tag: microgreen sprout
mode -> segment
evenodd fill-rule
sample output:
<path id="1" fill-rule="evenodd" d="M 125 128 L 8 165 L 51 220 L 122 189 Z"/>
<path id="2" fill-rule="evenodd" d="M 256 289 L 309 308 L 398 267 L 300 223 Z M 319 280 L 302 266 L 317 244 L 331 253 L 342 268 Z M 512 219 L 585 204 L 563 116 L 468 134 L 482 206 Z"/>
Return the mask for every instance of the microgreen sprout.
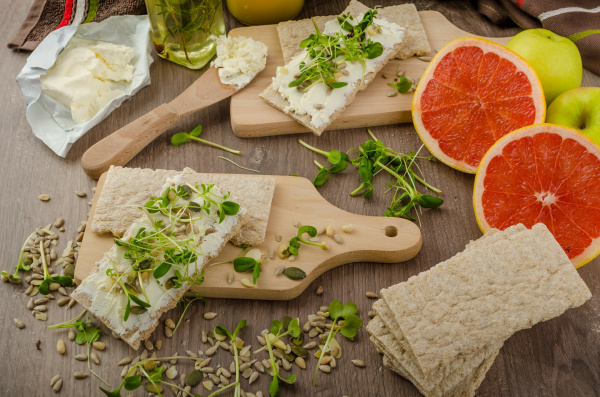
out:
<path id="1" fill-rule="evenodd" d="M 253 272 L 253 284 L 255 284 L 260 276 L 261 268 L 260 264 L 267 258 L 262 258 L 259 260 L 255 260 L 254 258 L 246 257 L 236 257 L 233 261 L 234 270 L 239 273 L 243 273 L 252 270 Z"/>
<path id="2" fill-rule="evenodd" d="M 283 322 L 277 319 L 272 320 L 273 326 L 270 327 L 269 331 L 273 338 L 269 335 L 265 335 L 266 345 L 253 353 L 255 354 L 265 349 L 268 349 L 271 368 L 273 374 L 273 378 L 269 385 L 269 395 L 272 397 L 276 397 L 279 393 L 279 380 L 287 384 L 293 384 L 296 380 L 296 376 L 293 374 L 286 378 L 279 375 L 275 361 L 276 361 L 273 353 L 272 344 L 284 336 L 289 335 L 294 338 L 298 338 L 302 331 L 299 325 L 299 318 L 293 318 L 288 323 L 286 318 Z"/>
<path id="3" fill-rule="evenodd" d="M 288 87 L 297 87 L 302 91 L 306 91 L 316 84 L 322 83 L 333 89 L 345 86 L 349 83 L 338 80 L 343 75 L 342 70 L 346 67 L 345 62 L 355 61 L 361 63 L 364 71 L 366 60 L 376 58 L 383 53 L 383 47 L 381 43 L 372 41 L 366 34 L 370 27 L 373 36 L 380 27 L 373 29 L 376 10 L 369 10 L 364 15 L 363 19 L 354 25 L 352 16 L 345 14 L 338 18 L 341 28 L 347 32 L 341 31 L 330 34 L 325 34 L 320 31 L 315 20 L 313 19 L 315 32 L 301 42 L 300 47 L 306 49 L 306 57 L 299 65 L 299 71 L 295 80 L 290 83 Z"/>
<path id="4" fill-rule="evenodd" d="M 210 395 L 215 395 L 224 390 L 230 387 L 235 387 L 234 392 L 234 397 L 241 397 L 240 372 L 240 365 L 238 352 L 237 348 L 236 337 L 239 331 L 246 326 L 246 320 L 242 319 L 238 324 L 235 329 L 233 333 L 230 333 L 225 327 L 221 326 L 217 326 L 214 331 L 217 334 L 224 336 L 228 336 L 231 340 L 234 352 L 235 372 L 236 376 L 235 378 L 235 382 L 223 387 L 216 392 Z"/>
<path id="5" fill-rule="evenodd" d="M 327 157 L 328 162 L 332 164 L 331 168 L 327 168 L 316 161 L 314 162 L 320 169 L 313 182 L 314 187 L 321 187 L 328 179 L 330 174 L 335 174 L 344 171 L 347 167 L 349 157 L 347 154 L 334 149 L 328 152 L 317 148 L 310 145 L 299 139 L 299 143 L 308 149 Z"/>
<path id="6" fill-rule="evenodd" d="M 363 325 L 363 321 L 357 315 L 357 307 L 352 301 L 344 304 L 337 300 L 333 300 L 329 306 L 329 313 L 330 317 L 333 321 L 331 330 L 324 345 L 322 347 L 313 380 L 313 385 L 316 386 L 316 382 L 320 365 L 323 358 L 328 351 L 328 347 L 331 341 L 339 331 L 343 336 L 350 339 L 355 337 L 357 332 Z M 336 328 L 336 323 L 342 320 L 345 322 Z"/>
<path id="7" fill-rule="evenodd" d="M 71 287 L 73 283 L 73 279 L 68 276 L 50 276 L 48 269 L 44 252 L 44 247 L 42 241 L 39 242 L 40 248 L 39 252 L 42 253 L 40 257 L 42 261 L 43 271 L 44 278 L 42 282 L 39 286 L 39 292 L 43 295 L 49 295 L 50 291 L 49 287 L 51 283 L 57 283 L 64 287 Z"/>
<path id="8" fill-rule="evenodd" d="M 199 137 L 202 132 L 202 125 L 198 125 L 189 133 L 184 132 L 180 132 L 175 134 L 171 137 L 171 143 L 174 147 L 185 143 L 192 140 L 214 147 L 218 148 L 225 151 L 235 154 L 239 154 L 242 152 L 237 150 L 231 149 L 226 147 L 203 139 Z"/>
<path id="9" fill-rule="evenodd" d="M 30 256 L 25 253 L 25 249 L 29 240 L 35 235 L 40 228 L 38 228 L 26 238 L 19 255 L 18 263 L 16 265 L 14 274 L 10 274 L 4 270 L 0 274 L 12 283 L 19 283 L 21 279 L 19 272 L 20 270 L 27 271 L 31 270 L 30 266 L 33 262 Z M 44 251 L 41 251 L 43 257 Z"/>
<path id="10" fill-rule="evenodd" d="M 413 83 L 410 81 L 404 76 L 400 77 L 400 78 L 397 83 L 388 83 L 387 85 L 392 87 L 394 88 L 401 94 L 407 93 L 412 87 Z"/>
<path id="11" fill-rule="evenodd" d="M 174 335 L 183 319 L 186 312 L 190 305 L 195 301 L 200 300 L 205 306 L 206 304 L 206 300 L 202 297 L 198 295 L 195 296 L 195 297 L 191 299 L 186 303 L 187 298 L 184 295 L 178 302 L 178 304 L 185 304 L 184 308 L 176 325 L 172 332 L 173 336 Z M 204 270 L 202 270 L 202 273 L 204 273 Z"/>
<path id="12" fill-rule="evenodd" d="M 102 332 L 102 330 L 91 325 L 91 320 L 88 316 L 88 321 L 81 320 L 81 319 L 87 310 L 83 310 L 78 316 L 65 322 L 49 326 L 48 329 L 54 329 L 73 328 L 77 331 L 75 339 L 75 342 L 80 345 L 86 344 L 87 350 L 87 359 L 88 369 L 91 373 L 108 386 L 110 386 L 105 380 L 92 370 L 90 362 L 90 348 L 92 344 L 98 340 Z"/>

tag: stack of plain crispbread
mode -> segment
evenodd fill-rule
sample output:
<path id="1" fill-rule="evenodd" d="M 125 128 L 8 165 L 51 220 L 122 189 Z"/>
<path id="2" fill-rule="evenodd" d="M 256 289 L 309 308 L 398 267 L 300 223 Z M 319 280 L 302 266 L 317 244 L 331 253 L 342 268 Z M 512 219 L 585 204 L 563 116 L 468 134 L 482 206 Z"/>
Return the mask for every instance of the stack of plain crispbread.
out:
<path id="1" fill-rule="evenodd" d="M 580 306 L 591 297 L 591 293 L 560 246 L 544 224 L 537 224 L 530 229 L 518 224 L 503 231 L 493 230 L 468 245 L 464 251 L 409 280 L 381 291 L 381 298 L 372 306 L 377 315 L 366 326 L 372 341 L 384 355 L 384 365 L 411 381 L 426 396 L 473 396 L 506 339 L 516 332 L 560 315 L 567 309 Z"/>

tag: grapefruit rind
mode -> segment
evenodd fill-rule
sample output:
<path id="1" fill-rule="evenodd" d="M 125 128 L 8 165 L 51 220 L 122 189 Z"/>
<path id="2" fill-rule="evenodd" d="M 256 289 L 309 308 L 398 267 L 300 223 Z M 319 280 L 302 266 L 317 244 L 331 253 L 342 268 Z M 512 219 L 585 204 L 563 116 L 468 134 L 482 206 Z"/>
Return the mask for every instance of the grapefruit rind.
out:
<path id="1" fill-rule="evenodd" d="M 487 221 L 484 215 L 483 205 L 481 199 L 485 190 L 484 183 L 487 168 L 491 160 L 502 153 L 502 149 L 509 143 L 528 136 L 532 136 L 539 133 L 547 132 L 560 134 L 562 138 L 569 138 L 573 139 L 586 148 L 590 153 L 595 154 L 600 160 L 600 146 L 590 138 L 574 128 L 545 123 L 541 123 L 534 125 L 523 127 L 512 132 L 499 139 L 488 151 L 484 156 L 478 167 L 474 182 L 473 197 L 473 205 L 476 221 L 482 232 L 485 233 L 492 228 Z M 570 260 L 577 269 L 595 258 L 600 254 L 600 237 L 593 239 L 583 252 L 575 257 Z M 519 223 L 518 219 L 514 222 Z"/>
<path id="2" fill-rule="evenodd" d="M 454 40 L 445 45 L 435 56 L 427 67 L 416 88 L 411 106 L 411 110 L 414 126 L 420 138 L 429 151 L 439 160 L 445 164 L 453 168 L 463 172 L 475 174 L 478 166 L 474 166 L 463 161 L 454 159 L 443 152 L 439 145 L 438 141 L 431 137 L 424 125 L 421 118 L 421 98 L 426 88 L 427 84 L 431 79 L 435 70 L 445 55 L 460 47 L 467 46 L 475 46 L 480 48 L 486 53 L 491 48 L 496 49 L 496 53 L 511 54 L 509 60 L 517 66 L 518 70 L 526 74 L 531 84 L 532 90 L 531 96 L 534 100 L 536 107 L 536 116 L 533 124 L 544 123 L 546 112 L 546 107 L 545 98 L 540 80 L 531 65 L 523 58 L 516 53 L 503 46 L 488 40 L 477 37 L 463 37 Z M 534 98 L 538 99 L 537 103 Z"/>

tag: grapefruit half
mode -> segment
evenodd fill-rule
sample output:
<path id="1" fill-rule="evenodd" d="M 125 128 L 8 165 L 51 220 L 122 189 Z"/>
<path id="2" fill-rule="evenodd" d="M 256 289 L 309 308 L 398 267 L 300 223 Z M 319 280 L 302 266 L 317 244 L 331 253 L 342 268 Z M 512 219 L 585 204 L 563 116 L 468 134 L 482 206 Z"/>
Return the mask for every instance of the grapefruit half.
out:
<path id="1" fill-rule="evenodd" d="M 484 233 L 492 228 L 503 230 L 520 222 L 529 228 L 537 223 L 545 223 L 574 265 L 578 268 L 600 254 L 600 148 L 595 142 L 575 129 L 551 124 L 539 124 L 519 129 L 503 137 L 494 144 L 481 161 L 475 179 L 473 198 L 476 220 Z"/>
<path id="2" fill-rule="evenodd" d="M 486 152 L 499 138 L 516 129 L 544 121 L 546 108 L 544 94 L 539 79 L 531 66 L 517 54 L 502 46 L 484 39 L 473 37 L 463 37 L 450 42 L 437 53 L 420 80 L 413 98 L 412 111 L 414 126 L 424 144 L 435 157 L 451 167 L 464 172 L 475 173 L 480 162 Z"/>

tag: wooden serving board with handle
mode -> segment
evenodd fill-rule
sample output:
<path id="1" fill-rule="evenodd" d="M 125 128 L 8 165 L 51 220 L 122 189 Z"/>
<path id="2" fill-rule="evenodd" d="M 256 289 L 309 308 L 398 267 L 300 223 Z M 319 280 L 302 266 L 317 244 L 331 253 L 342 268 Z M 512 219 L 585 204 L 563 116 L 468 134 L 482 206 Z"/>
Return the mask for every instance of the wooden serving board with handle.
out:
<path id="1" fill-rule="evenodd" d="M 278 66 L 283 66 L 284 62 L 277 31 L 276 25 L 266 25 L 264 26 L 244 27 L 231 30 L 229 35 L 250 37 L 265 43 L 269 49 L 266 67 L 247 87 L 232 97 L 230 107 L 231 122 L 234 133 L 240 137 L 259 137 L 309 132 L 307 128 L 296 122 L 292 118 L 268 104 L 258 96 L 271 82 Z M 333 123 L 329 130 L 356 128 L 411 122 L 411 111 L 412 93 L 388 97 L 387 93 L 394 90 L 386 84 L 392 82 L 398 68 L 405 71 L 405 75 L 417 79 L 421 77 L 429 63 L 422 61 L 415 56 L 404 60 L 395 59 L 389 62 L 367 88 L 360 92 L 355 99 Z M 440 13 L 436 11 L 420 11 L 419 14 L 433 52 L 456 38 L 473 35 L 456 27 Z M 511 37 L 486 39 L 505 45 Z M 391 76 L 387 79 L 380 77 L 384 74 Z"/>
<path id="2" fill-rule="evenodd" d="M 292 176 L 272 176 L 277 180 L 269 218 L 265 241 L 260 247 L 262 254 L 268 256 L 271 249 L 276 251 L 281 243 L 276 241 L 276 236 L 280 234 L 285 242 L 297 234 L 294 222 L 319 228 L 332 225 L 343 240 L 341 245 L 325 234 L 318 236 L 327 242 L 329 250 L 303 244 L 295 260 L 281 259 L 277 256 L 262 263 L 261 275 L 254 288 L 247 288 L 240 283 L 241 278 L 253 279 L 251 273 L 235 273 L 232 285 L 227 283 L 228 274 L 233 271 L 232 263 L 205 267 L 205 280 L 202 285 L 194 288 L 202 297 L 275 300 L 289 300 L 298 296 L 320 275 L 333 267 L 352 262 L 372 262 L 395 263 L 406 261 L 417 255 L 422 244 L 421 233 L 416 224 L 405 219 L 356 215 L 339 209 L 325 200 L 306 178 Z M 89 274 L 95 265 L 113 245 L 113 237 L 109 234 L 99 234 L 88 231 L 84 236 L 78 257 L 74 278 L 78 283 Z M 283 275 L 275 276 L 275 270 L 283 264 L 287 267 L 298 267 L 306 272 L 307 277 L 300 281 L 292 280 Z M 229 243 L 217 258 L 212 259 L 212 263 L 231 260 L 240 255 L 243 250 Z M 88 221 L 91 225 L 98 198 L 101 193 L 106 174 L 103 174 L 98 183 Z M 343 233 L 341 229 L 345 224 L 352 224 L 355 229 L 350 233 Z"/>

